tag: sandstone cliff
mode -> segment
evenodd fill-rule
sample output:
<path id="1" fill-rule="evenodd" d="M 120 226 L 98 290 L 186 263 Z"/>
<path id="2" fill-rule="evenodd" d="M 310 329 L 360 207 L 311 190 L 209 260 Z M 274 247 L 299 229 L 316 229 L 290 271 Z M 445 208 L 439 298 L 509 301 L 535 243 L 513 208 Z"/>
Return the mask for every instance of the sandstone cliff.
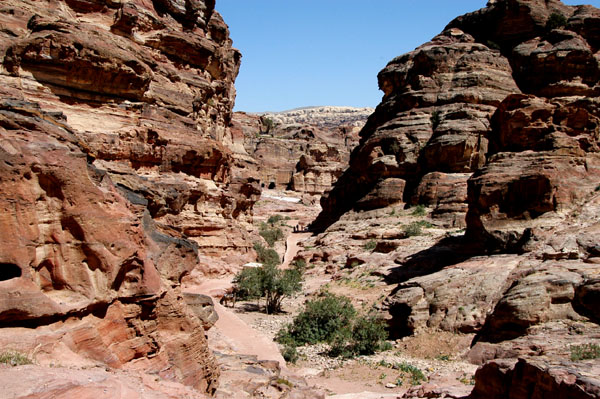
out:
<path id="1" fill-rule="evenodd" d="M 598 26 L 600 10 L 590 6 L 569 7 L 558 1 L 492 0 L 484 9 L 455 19 L 435 38 L 411 52 L 392 60 L 378 75 L 383 100 L 360 133 L 360 143 L 351 155 L 349 167 L 321 202 L 323 210 L 312 227 L 321 233 L 314 240 L 315 249 L 302 254 L 309 260 L 340 262 L 341 267 L 364 262 L 380 266 L 388 281 L 396 286 L 380 306 L 388 318 L 392 334 L 399 337 L 433 329 L 476 334 L 469 358 L 485 366 L 478 372 L 473 397 L 526 398 L 553 395 L 561 397 L 594 397 L 600 384 L 597 378 L 587 379 L 589 369 L 597 370 L 597 360 L 588 365 L 569 359 L 569 344 L 597 343 L 598 315 L 598 253 L 600 182 L 600 62 Z M 419 250 L 395 227 L 384 225 L 402 207 L 419 204 L 427 206 L 432 223 L 445 227 L 466 227 L 466 233 L 459 230 L 433 241 L 423 237 Z M 353 239 L 380 240 L 368 259 L 352 243 Z"/>
<path id="2" fill-rule="evenodd" d="M 0 225 L 0 345 L 30 352 L 35 348 L 41 363 L 60 358 L 65 366 L 73 358 L 114 367 L 140 369 L 213 393 L 219 372 L 204 336 L 203 323 L 187 305 L 178 287 L 182 278 L 201 265 L 199 253 L 207 264 L 231 250 L 247 252 L 251 245 L 242 226 L 251 221 L 251 209 L 260 191 L 254 180 L 233 175 L 234 157 L 227 146 L 234 142 L 227 128 L 231 117 L 240 53 L 231 47 L 227 26 L 214 8 L 214 1 L 146 0 L 117 1 L 99 0 L 5 1 L 0 6 L 0 186 L 2 191 Z"/>
<path id="3" fill-rule="evenodd" d="M 358 141 L 358 132 L 372 111 L 372 108 L 328 107 L 309 107 L 300 109 L 275 113 L 266 113 L 258 115 L 235 113 L 232 122 L 232 135 L 244 138 L 245 153 L 259 165 L 256 169 L 255 175 L 261 182 L 262 187 L 292 190 L 302 194 L 320 195 L 328 191 L 341 174 L 348 163 L 350 153 Z"/>

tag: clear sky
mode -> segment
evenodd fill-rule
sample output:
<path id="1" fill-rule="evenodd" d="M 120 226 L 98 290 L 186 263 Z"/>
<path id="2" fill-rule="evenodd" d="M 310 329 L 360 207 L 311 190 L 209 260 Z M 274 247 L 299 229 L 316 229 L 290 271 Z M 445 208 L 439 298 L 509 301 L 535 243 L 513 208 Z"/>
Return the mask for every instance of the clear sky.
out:
<path id="1" fill-rule="evenodd" d="M 392 58 L 412 50 L 438 34 L 455 17 L 484 7 L 488 0 L 235 0 L 216 0 L 216 8 L 223 16 L 230 29 L 230 34 L 236 48 L 240 49 L 243 55 L 240 73 L 236 81 L 237 96 L 235 110 L 249 112 L 278 111 L 307 106 L 327 105 L 366 106 L 374 107 L 380 102 L 382 95 L 377 86 L 377 74 Z M 600 8 L 600 0 L 566 0 L 565 4 L 591 4 Z"/>

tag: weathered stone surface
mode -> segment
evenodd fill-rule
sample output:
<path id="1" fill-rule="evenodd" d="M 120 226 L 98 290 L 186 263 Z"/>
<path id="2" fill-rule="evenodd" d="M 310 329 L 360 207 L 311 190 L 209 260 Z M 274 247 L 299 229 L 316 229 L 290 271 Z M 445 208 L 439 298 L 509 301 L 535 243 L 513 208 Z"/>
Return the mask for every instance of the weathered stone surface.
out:
<path id="1" fill-rule="evenodd" d="M 600 380 L 598 380 L 598 364 L 580 365 L 580 369 L 575 370 L 568 364 L 559 364 L 531 359 L 520 359 L 516 361 L 512 360 L 504 361 L 491 361 L 477 371 L 475 378 L 475 387 L 469 398 L 511 399 L 552 397 L 557 398 L 596 398 L 600 393 Z"/>
<path id="2" fill-rule="evenodd" d="M 184 293 L 184 299 L 186 303 L 200 320 L 205 330 L 209 330 L 214 325 L 218 319 L 218 315 L 214 308 L 214 303 L 211 297 L 207 295 L 201 294 Z"/>
<path id="3" fill-rule="evenodd" d="M 432 172 L 423 176 L 415 192 L 412 202 L 429 206 L 434 208 L 431 216 L 437 220 L 441 220 L 445 225 L 453 227 L 464 227 L 466 223 L 464 219 L 467 211 L 467 181 L 471 175 L 470 173 L 452 173 Z"/>
<path id="4" fill-rule="evenodd" d="M 231 47 L 228 30 L 211 1 L 147 0 L 119 0 L 11 1 L 2 2 L 0 44 L 0 189 L 0 237 L 0 338 L 3 347 L 16 347 L 27 353 L 41 351 L 35 359 L 47 365 L 58 360 L 64 365 L 99 364 L 107 367 L 142 370 L 210 394 L 215 392 L 219 371 L 203 332 L 215 318 L 209 311 L 201 321 L 185 301 L 179 287 L 181 279 L 210 258 L 217 264 L 233 250 L 240 265 L 253 258 L 250 239 L 242 226 L 252 221 L 252 205 L 261 193 L 254 179 L 233 171 L 237 161 L 228 146 L 235 142 L 228 129 L 235 93 L 233 83 L 239 69 L 240 53 Z"/>
<path id="5" fill-rule="evenodd" d="M 42 399 L 46 398 L 65 399 L 77 397 L 83 399 L 204 399 L 210 397 L 201 394 L 192 388 L 178 383 L 164 380 L 154 375 L 140 373 L 130 370 L 112 370 L 108 371 L 103 367 L 90 366 L 83 369 L 75 369 L 62 366 L 46 367 L 34 365 L 0 369 L 0 382 L 4 388 L 3 395 L 10 398 L 19 398 Z"/>
<path id="6" fill-rule="evenodd" d="M 403 336 L 412 334 L 426 328 L 440 329 L 450 331 L 467 333 L 479 331 L 486 321 L 487 315 L 502 296 L 508 275 L 519 263 L 518 257 L 499 256 L 486 259 L 475 259 L 463 262 L 424 276 L 412 278 L 398 285 L 392 294 L 384 301 L 384 309 L 389 312 L 389 322 L 392 336 Z"/>
<path id="7" fill-rule="evenodd" d="M 494 118 L 498 133 L 489 145 L 496 153 L 490 157 L 488 164 L 476 172 L 469 181 L 469 210 L 467 216 L 468 232 L 471 236 L 486 239 L 489 245 L 514 250 L 528 240 L 533 226 L 555 226 L 560 221 L 556 212 L 563 212 L 576 202 L 588 197 L 600 182 L 600 160 L 598 150 L 598 129 L 599 125 L 597 99 L 585 99 L 575 98 L 550 100 L 521 96 L 509 96 L 499 108 Z"/>
<path id="8" fill-rule="evenodd" d="M 487 148 L 490 116 L 506 95 L 520 92 L 511 76 L 512 71 L 508 61 L 499 52 L 477 42 L 469 35 L 457 29 L 450 29 L 437 36 L 430 42 L 405 55 L 392 60 L 379 74 L 379 85 L 384 93 L 384 98 L 361 132 L 361 143 L 352 156 L 349 169 L 342 175 L 333 189 L 322 201 L 323 212 L 314 226 L 322 230 L 342 213 L 354 207 L 354 203 L 371 191 L 380 181 L 390 178 L 398 178 L 406 181 L 406 188 L 403 194 L 404 202 L 410 203 L 420 197 L 415 193 L 423 176 L 433 172 L 454 173 L 470 173 L 484 164 Z"/>
<path id="9" fill-rule="evenodd" d="M 253 170 L 264 188 L 287 189 L 310 195 L 319 195 L 329 190 L 340 175 L 347 164 L 350 152 L 357 141 L 357 132 L 363 124 L 371 109 L 358 109 L 346 107 L 316 107 L 277 113 L 266 113 L 259 116 L 236 112 L 232 125 L 232 132 L 238 139 L 243 137 L 244 149 L 238 149 L 239 158 L 244 160 L 244 168 Z M 268 119 L 272 125 L 264 125 Z"/>
<path id="10" fill-rule="evenodd" d="M 572 320 L 584 320 L 585 318 L 576 311 L 577 307 L 575 303 L 576 291 L 585 290 L 583 286 L 586 276 L 594 275 L 600 271 L 597 267 L 583 265 L 578 262 L 570 262 L 564 261 L 559 263 L 549 262 L 528 270 L 521 269 L 516 272 L 522 275 L 509 277 L 513 282 L 511 286 L 504 294 L 487 319 L 486 324 L 480 334 L 482 340 L 495 342 L 513 338 L 526 334 L 527 329 L 531 326 L 553 320 L 567 319 Z"/>

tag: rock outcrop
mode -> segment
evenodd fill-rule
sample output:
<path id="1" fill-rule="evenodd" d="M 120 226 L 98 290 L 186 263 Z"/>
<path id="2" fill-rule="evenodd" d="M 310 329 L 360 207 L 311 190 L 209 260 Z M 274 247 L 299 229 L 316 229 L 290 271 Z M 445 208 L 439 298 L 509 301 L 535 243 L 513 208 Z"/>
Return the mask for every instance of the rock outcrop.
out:
<path id="1" fill-rule="evenodd" d="M 178 286 L 185 275 L 211 264 L 232 251 L 251 254 L 251 242 L 242 226 L 251 222 L 252 206 L 261 191 L 254 179 L 234 173 L 233 137 L 228 129 L 235 94 L 234 83 L 242 56 L 232 46 L 227 27 L 211 1 L 145 0 L 118 1 L 80 0 L 50 1 L 5 1 L 0 5 L 0 191 L 0 227 L 0 338 L 2 345 L 30 353 L 35 349 L 39 363 L 48 364 L 59 359 L 62 365 L 85 362 L 154 373 L 211 394 L 216 390 L 219 371 L 203 332 L 215 321 L 209 309 L 196 300 L 188 306 Z"/>
<path id="2" fill-rule="evenodd" d="M 391 61 L 379 74 L 379 85 L 385 96 L 360 133 L 360 143 L 352 153 L 348 167 L 330 192 L 322 198 L 323 211 L 312 225 L 320 234 L 314 241 L 318 246 L 305 257 L 326 252 L 319 242 L 336 243 L 347 233 L 348 220 L 363 218 L 365 224 L 376 211 L 380 216 L 372 228 L 383 229 L 382 216 L 396 217 L 398 208 L 419 204 L 427 206 L 432 222 L 441 227 L 466 227 L 466 233 L 449 232 L 434 244 L 406 256 L 407 248 L 389 243 L 384 234 L 364 238 L 381 240 L 374 249 L 386 247 L 384 263 L 379 252 L 359 261 L 384 264 L 395 258 L 398 267 L 385 271 L 388 281 L 398 285 L 381 304 L 393 336 L 399 337 L 431 328 L 476 334 L 469 357 L 480 364 L 492 360 L 477 373 L 474 397 L 527 398 L 555 395 L 566 397 L 596 397 L 599 384 L 597 379 L 588 378 L 588 364 L 570 360 L 568 344 L 597 343 L 598 243 L 600 184 L 599 41 L 597 23 L 600 11 L 592 6 L 567 6 L 558 1 L 490 0 L 486 8 L 455 19 L 429 43 Z M 499 366 L 504 360 L 524 357 L 519 363 Z M 597 368 L 597 360 L 591 360 L 590 369 Z"/>
<path id="3" fill-rule="evenodd" d="M 368 108 L 330 107 L 311 107 L 297 110 L 257 115 L 242 113 L 234 113 L 231 129 L 235 137 L 244 137 L 245 154 L 254 161 L 246 162 L 247 168 L 253 168 L 263 188 L 286 189 L 309 195 L 320 195 L 328 191 L 342 173 L 348 162 L 350 153 L 358 141 L 357 133 L 372 110 Z M 261 167 L 254 166 L 257 162 Z"/>
<path id="4" fill-rule="evenodd" d="M 414 204 L 419 202 L 436 207 L 435 212 L 450 225 L 462 226 L 465 211 L 466 181 L 474 171 L 485 163 L 488 147 L 490 124 L 489 120 L 496 108 L 507 95 L 521 92 L 512 77 L 512 69 L 508 60 L 497 51 L 479 43 L 470 35 L 458 29 L 448 29 L 428 43 L 405 55 L 392 60 L 378 75 L 379 85 L 384 92 L 384 98 L 360 133 L 360 145 L 352 155 L 349 168 L 339 180 L 329 195 L 322 198 L 323 213 L 315 224 L 316 228 L 323 229 L 343 213 L 351 209 L 366 196 L 379 196 L 376 191 L 388 179 L 400 179 L 405 182 L 403 190 L 396 189 L 396 194 L 390 198 L 382 197 L 381 203 L 372 203 L 371 208 L 403 203 Z M 451 193 L 442 187 L 450 184 L 454 187 Z"/>

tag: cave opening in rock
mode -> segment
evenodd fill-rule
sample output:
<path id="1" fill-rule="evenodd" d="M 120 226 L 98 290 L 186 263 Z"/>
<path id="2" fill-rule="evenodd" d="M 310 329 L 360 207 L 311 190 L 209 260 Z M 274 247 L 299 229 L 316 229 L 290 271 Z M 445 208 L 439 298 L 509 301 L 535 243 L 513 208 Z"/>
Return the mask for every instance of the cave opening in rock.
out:
<path id="1" fill-rule="evenodd" d="M 268 189 L 275 189 L 276 185 L 275 182 L 271 182 L 268 187 Z"/>
<path id="2" fill-rule="evenodd" d="M 20 267 L 15 264 L 9 263 L 0 263 L 0 281 L 6 281 L 15 278 L 21 277 L 22 273 L 22 271 Z"/>

